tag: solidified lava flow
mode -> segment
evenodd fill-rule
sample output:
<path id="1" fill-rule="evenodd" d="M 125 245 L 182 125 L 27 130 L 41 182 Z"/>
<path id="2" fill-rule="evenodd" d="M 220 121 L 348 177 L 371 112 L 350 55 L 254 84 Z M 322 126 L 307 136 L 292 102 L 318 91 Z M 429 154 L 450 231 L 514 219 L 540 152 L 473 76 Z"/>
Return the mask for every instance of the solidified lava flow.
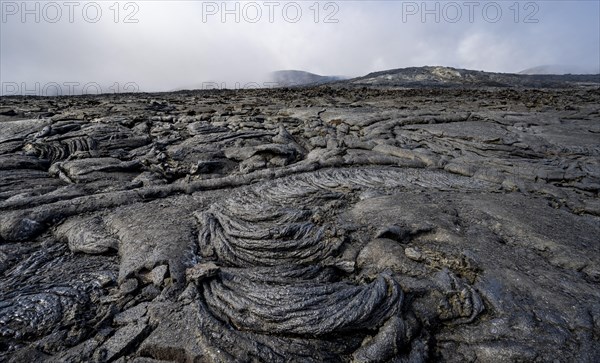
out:
<path id="1" fill-rule="evenodd" d="M 600 361 L 600 92 L 597 87 L 396 89 L 336 85 L 289 89 L 186 91 L 172 93 L 99 95 L 75 97 L 0 97 L 0 361 L 15 362 L 399 362 Z"/>

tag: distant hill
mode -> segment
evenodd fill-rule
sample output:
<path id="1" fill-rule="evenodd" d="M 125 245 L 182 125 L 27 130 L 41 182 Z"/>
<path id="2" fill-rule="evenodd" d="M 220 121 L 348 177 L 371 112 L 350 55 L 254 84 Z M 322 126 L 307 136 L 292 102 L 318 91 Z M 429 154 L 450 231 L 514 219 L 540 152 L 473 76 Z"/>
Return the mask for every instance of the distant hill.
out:
<path id="1" fill-rule="evenodd" d="M 422 66 L 387 70 L 370 73 L 364 76 L 349 79 L 341 76 L 325 76 L 299 70 L 283 70 L 272 72 L 262 77 L 265 81 L 251 84 L 259 88 L 267 88 L 317 86 L 326 84 L 335 87 L 364 87 L 387 88 L 462 88 L 495 87 L 548 88 L 559 88 L 575 86 L 600 86 L 600 74 L 566 74 L 562 75 L 554 74 L 544 74 L 553 70 L 544 66 L 524 70 L 518 74 L 506 73 L 497 73 L 438 66 Z M 239 84 L 233 83 L 204 82 L 184 87 L 179 87 L 171 91 L 198 89 L 240 88 Z M 523 72 L 530 72 L 533 74 L 527 74 Z M 242 88 L 248 88 L 244 84 Z"/>
<path id="2" fill-rule="evenodd" d="M 334 82 L 345 79 L 344 77 L 336 76 L 324 76 L 304 71 L 296 70 L 281 70 L 270 73 L 270 78 L 271 82 L 275 82 L 281 87 L 316 85 Z"/>
<path id="3" fill-rule="evenodd" d="M 437 66 L 423 66 L 388 70 L 371 73 L 365 76 L 351 79 L 338 83 L 353 86 L 404 88 L 412 88 L 433 87 L 444 88 L 467 87 L 514 87 L 537 88 L 555 88 L 573 86 L 589 85 L 596 86 L 600 85 L 600 75 L 533 75 L 502 73 L 496 73 Z"/>

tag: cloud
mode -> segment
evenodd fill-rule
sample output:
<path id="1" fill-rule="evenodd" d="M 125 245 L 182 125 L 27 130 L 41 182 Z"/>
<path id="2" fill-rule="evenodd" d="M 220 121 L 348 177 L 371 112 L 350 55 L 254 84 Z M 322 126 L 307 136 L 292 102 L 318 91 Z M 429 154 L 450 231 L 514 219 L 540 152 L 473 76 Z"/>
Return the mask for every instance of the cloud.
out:
<path id="1" fill-rule="evenodd" d="M 179 1 L 118 2 L 117 9 L 113 2 L 79 2 L 71 22 L 63 2 L 55 2 L 62 10 L 62 17 L 54 24 L 45 19 L 54 16 L 46 2 L 28 2 L 29 11 L 38 6 L 39 23 L 31 12 L 23 18 L 22 2 L 0 0 L 2 15 L 0 38 L 0 82 L 32 88 L 36 84 L 78 82 L 82 85 L 93 81 L 107 91 L 111 85 L 133 82 L 145 91 L 164 91 L 183 87 L 198 88 L 210 81 L 231 88 L 251 82 L 263 82 L 269 72 L 280 69 L 299 69 L 326 75 L 360 76 L 372 71 L 409 66 L 440 65 L 504 72 L 514 72 L 543 64 L 564 64 L 587 69 L 598 69 L 600 64 L 599 3 L 591 1 L 521 2 L 514 9 L 514 2 L 478 2 L 470 9 L 467 2 L 427 2 L 424 9 L 422 1 L 369 1 L 305 2 L 280 1 L 271 10 L 269 2 L 227 2 L 225 10 L 223 2 Z M 92 23 L 97 5 L 101 8 L 101 16 Z M 256 9 L 262 13 L 258 19 Z M 125 20 L 138 20 L 130 24 Z M 87 14 L 81 10 L 87 6 Z"/>

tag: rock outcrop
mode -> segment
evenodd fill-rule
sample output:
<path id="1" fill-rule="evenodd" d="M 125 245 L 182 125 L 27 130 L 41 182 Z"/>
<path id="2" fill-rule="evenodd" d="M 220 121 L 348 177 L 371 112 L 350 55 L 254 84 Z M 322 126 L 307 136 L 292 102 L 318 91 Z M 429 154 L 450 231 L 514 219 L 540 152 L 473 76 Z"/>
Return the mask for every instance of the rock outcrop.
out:
<path id="1" fill-rule="evenodd" d="M 0 102 L 0 360 L 11 362 L 240 362 L 253 361 L 276 362 L 400 362 L 597 361 L 600 357 L 600 199 L 600 93 L 598 88 L 538 89 L 389 89 L 329 87 L 232 91 L 190 91 L 160 94 L 132 94 L 42 98 L 5 96 Z"/>

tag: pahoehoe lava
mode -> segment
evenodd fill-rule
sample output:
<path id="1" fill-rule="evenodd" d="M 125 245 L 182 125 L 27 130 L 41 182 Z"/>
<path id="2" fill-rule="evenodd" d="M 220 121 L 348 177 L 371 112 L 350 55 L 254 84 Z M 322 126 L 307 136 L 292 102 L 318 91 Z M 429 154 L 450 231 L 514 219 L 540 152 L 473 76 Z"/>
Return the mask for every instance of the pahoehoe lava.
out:
<path id="1" fill-rule="evenodd" d="M 0 362 L 43 362 L 399 362 L 598 361 L 600 357 L 600 92 L 596 84 L 561 84 L 555 76 L 549 88 L 465 87 L 398 89 L 370 84 L 385 75 L 376 74 L 349 82 L 303 88 L 102 95 L 74 97 L 2 97 L 0 103 Z"/>

